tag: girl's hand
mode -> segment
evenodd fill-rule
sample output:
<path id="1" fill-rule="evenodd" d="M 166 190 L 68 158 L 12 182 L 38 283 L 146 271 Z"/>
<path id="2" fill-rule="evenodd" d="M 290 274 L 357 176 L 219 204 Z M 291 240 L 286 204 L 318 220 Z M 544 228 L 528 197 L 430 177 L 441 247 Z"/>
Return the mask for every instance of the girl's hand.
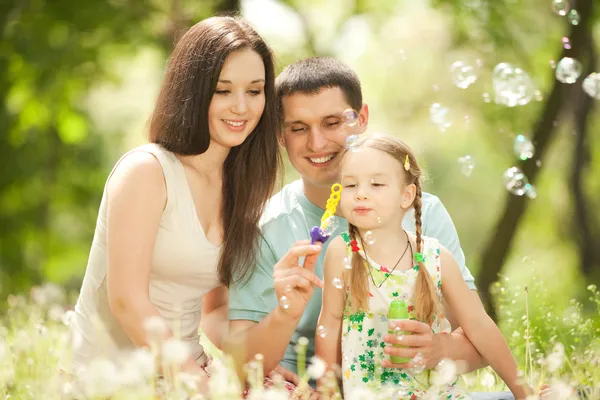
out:
<path id="1" fill-rule="evenodd" d="M 419 361 L 419 365 L 428 369 L 434 367 L 440 362 L 443 357 L 443 350 L 441 341 L 438 335 L 433 333 L 429 325 L 419 321 L 413 320 L 407 320 L 403 321 L 398 321 L 390 324 L 390 329 L 394 330 L 397 326 L 400 331 L 409 334 L 399 335 L 388 334 L 382 338 L 389 345 L 383 349 L 386 354 L 400 357 L 413 359 L 418 353 L 422 357 Z M 404 364 L 394 364 L 388 358 L 382 362 L 382 366 L 388 368 L 410 368 L 415 366 L 412 361 Z M 393 347 L 394 343 L 406 346 L 406 348 Z"/>

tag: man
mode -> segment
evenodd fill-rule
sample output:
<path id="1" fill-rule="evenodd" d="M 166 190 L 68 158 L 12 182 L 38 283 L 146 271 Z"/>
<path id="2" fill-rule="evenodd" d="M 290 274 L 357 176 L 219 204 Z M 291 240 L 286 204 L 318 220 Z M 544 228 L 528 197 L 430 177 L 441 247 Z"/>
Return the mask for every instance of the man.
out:
<path id="1" fill-rule="evenodd" d="M 234 335 L 242 333 L 249 360 L 259 353 L 264 355 L 264 371 L 276 370 L 291 382 L 297 381 L 297 368 L 295 347 L 300 337 L 309 338 L 307 361 L 314 353 L 314 340 L 317 321 L 321 307 L 322 267 L 327 244 L 312 246 L 307 242 L 311 227 L 319 224 L 332 184 L 337 182 L 339 173 L 339 153 L 343 150 L 347 137 L 353 133 L 362 133 L 367 129 L 369 114 L 368 106 L 363 103 L 360 82 L 354 71 L 336 59 L 319 57 L 300 61 L 287 67 L 277 78 L 276 89 L 279 100 L 281 119 L 280 143 L 286 149 L 290 163 L 301 174 L 301 179 L 287 185 L 269 201 L 261 222 L 263 237 L 256 269 L 248 279 L 230 287 L 229 302 L 230 333 Z M 434 367 L 443 357 L 466 361 L 470 371 L 487 365 L 459 327 L 450 335 L 435 335 L 426 324 L 415 321 L 406 321 L 401 327 L 403 331 L 412 331 L 413 335 L 404 338 L 402 343 L 412 347 L 405 349 L 396 349 L 398 356 L 411 358 L 420 352 L 427 367 Z M 466 266 L 456 230 L 448 213 L 438 198 L 423 192 L 423 234 L 437 239 L 452 252 L 469 287 L 475 291 L 474 280 Z M 357 125 L 351 133 L 344 124 L 342 113 L 347 109 L 355 109 L 359 116 Z M 414 217 L 410 212 L 402 224 L 407 231 L 415 231 Z M 338 215 L 338 228 L 332 237 L 347 229 L 347 221 Z M 474 301 L 480 300 L 474 292 Z"/>

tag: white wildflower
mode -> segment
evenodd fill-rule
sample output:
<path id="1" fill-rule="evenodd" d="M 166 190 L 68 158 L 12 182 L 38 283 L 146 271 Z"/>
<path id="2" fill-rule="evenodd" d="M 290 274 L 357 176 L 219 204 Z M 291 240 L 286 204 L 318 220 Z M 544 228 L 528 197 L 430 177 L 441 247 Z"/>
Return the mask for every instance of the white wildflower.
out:
<path id="1" fill-rule="evenodd" d="M 186 392 L 194 392 L 198 391 L 199 381 L 199 376 L 184 372 L 181 372 L 177 374 L 176 378 Z"/>
<path id="2" fill-rule="evenodd" d="M 84 391 L 88 397 L 106 397 L 114 394 L 118 388 L 119 378 L 116 366 L 109 360 L 101 358 L 96 358 L 89 365 L 79 373 L 79 378 L 83 386 Z"/>
<path id="3" fill-rule="evenodd" d="M 372 400 L 376 397 L 376 392 L 372 391 L 371 390 L 364 387 L 356 387 L 351 390 L 350 389 L 345 397 L 348 400 Z"/>
<path id="4" fill-rule="evenodd" d="M 164 319 L 158 316 L 153 316 L 145 319 L 143 325 L 144 329 L 149 336 L 153 337 L 161 337 L 168 332 L 168 328 Z"/>
<path id="5" fill-rule="evenodd" d="M 457 365 L 453 360 L 449 359 L 442 359 L 438 364 L 435 369 L 436 373 L 433 378 L 433 384 L 439 386 L 449 384 L 455 381 L 457 374 Z"/>
<path id="6" fill-rule="evenodd" d="M 144 378 L 147 379 L 152 377 L 156 371 L 155 361 L 153 355 L 148 349 L 139 348 L 133 351 L 132 351 L 129 358 L 129 362 L 139 370 Z"/>
<path id="7" fill-rule="evenodd" d="M 65 311 L 61 318 L 62 323 L 67 326 L 71 326 L 70 325 L 74 318 L 75 314 L 76 313 L 72 310 Z"/>
<path id="8" fill-rule="evenodd" d="M 281 389 L 268 389 L 262 393 L 262 397 L 260 397 L 264 400 L 286 400 L 289 398 L 289 394 L 287 390 Z"/>
<path id="9" fill-rule="evenodd" d="M 327 366 L 324 360 L 316 356 L 314 356 L 310 359 L 311 363 L 307 369 L 307 373 L 312 379 L 317 380 L 321 378 L 325 373 L 327 369 Z"/>
<path id="10" fill-rule="evenodd" d="M 65 323 L 64 319 L 63 319 L 65 312 L 64 308 L 60 305 L 54 304 L 48 309 L 48 318 L 53 321 L 58 322 L 63 321 L 61 322 Z"/>
<path id="11" fill-rule="evenodd" d="M 495 378 L 493 374 L 486 370 L 482 375 L 480 379 L 480 383 L 486 388 L 491 389 L 495 384 Z"/>
<path id="12" fill-rule="evenodd" d="M 54 283 L 45 283 L 42 288 L 45 293 L 46 300 L 50 304 L 56 304 L 63 303 L 66 297 L 64 291 L 61 286 Z"/>
<path id="13" fill-rule="evenodd" d="M 548 369 L 550 373 L 556 372 L 563 364 L 565 360 L 565 349 L 563 343 L 556 343 L 551 354 L 546 358 L 546 364 Z"/>
<path id="14" fill-rule="evenodd" d="M 162 348 L 161 355 L 163 362 L 169 365 L 181 364 L 185 363 L 189 356 L 189 350 L 187 345 L 183 342 L 179 340 L 174 338 L 170 338 L 162 344 Z"/>
<path id="15" fill-rule="evenodd" d="M 540 398 L 543 400 L 566 400 L 571 399 L 574 394 L 573 388 L 567 384 L 563 382 L 558 382 L 553 384 L 547 389 L 543 390 Z"/>

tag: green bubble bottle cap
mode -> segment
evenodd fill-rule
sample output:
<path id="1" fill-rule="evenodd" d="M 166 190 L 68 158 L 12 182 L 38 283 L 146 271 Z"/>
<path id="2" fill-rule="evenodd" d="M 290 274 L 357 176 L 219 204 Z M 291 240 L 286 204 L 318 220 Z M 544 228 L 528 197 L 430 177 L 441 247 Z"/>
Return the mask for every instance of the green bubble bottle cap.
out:
<path id="1" fill-rule="evenodd" d="M 390 304 L 388 314 L 388 320 L 394 320 L 409 319 L 408 307 L 405 301 L 398 299 L 394 299 Z"/>

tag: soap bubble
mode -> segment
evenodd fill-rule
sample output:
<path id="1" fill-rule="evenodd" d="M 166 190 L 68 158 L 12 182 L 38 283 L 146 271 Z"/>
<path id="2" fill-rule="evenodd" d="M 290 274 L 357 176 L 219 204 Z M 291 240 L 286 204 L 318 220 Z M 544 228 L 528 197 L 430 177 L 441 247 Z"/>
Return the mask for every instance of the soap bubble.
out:
<path id="1" fill-rule="evenodd" d="M 357 125 L 359 121 L 359 116 L 357 112 L 355 110 L 351 109 L 346 109 L 342 114 L 342 118 L 345 125 L 349 127 L 353 127 Z"/>
<path id="2" fill-rule="evenodd" d="M 552 8 L 556 14 L 560 15 L 561 16 L 566 16 L 569 11 L 570 7 L 569 0 L 553 0 L 552 4 Z"/>
<path id="3" fill-rule="evenodd" d="M 580 21 L 580 16 L 577 10 L 573 9 L 568 13 L 567 17 L 569 21 L 572 25 L 578 25 Z"/>
<path id="4" fill-rule="evenodd" d="M 515 138 L 514 145 L 514 151 L 517 156 L 522 160 L 526 160 L 532 158 L 535 153 L 535 148 L 532 142 L 528 138 L 523 135 L 519 135 Z"/>
<path id="5" fill-rule="evenodd" d="M 471 176 L 473 170 L 475 166 L 475 163 L 473 159 L 470 155 L 466 155 L 459 158 L 458 162 L 460 166 L 460 170 L 463 175 L 468 177 Z"/>
<path id="6" fill-rule="evenodd" d="M 367 231 L 364 236 L 364 240 L 370 245 L 372 245 L 375 243 L 375 239 L 374 235 L 372 231 Z"/>
<path id="7" fill-rule="evenodd" d="M 359 138 L 359 135 L 354 134 L 347 137 L 345 145 L 348 150 L 352 150 L 353 149 L 357 146 Z"/>
<path id="8" fill-rule="evenodd" d="M 287 309 L 289 308 L 290 304 L 289 299 L 284 295 L 283 297 L 282 295 L 279 301 L 279 302 L 282 308 Z"/>
<path id="9" fill-rule="evenodd" d="M 344 285 L 343 286 L 343 281 L 339 278 L 338 277 L 334 277 L 332 280 L 332 283 L 334 287 L 338 289 L 342 289 Z"/>
<path id="10" fill-rule="evenodd" d="M 317 328 L 317 333 L 319 337 L 324 338 L 327 336 L 327 332 L 325 327 L 321 325 L 320 324 Z"/>
<path id="11" fill-rule="evenodd" d="M 572 84 L 576 82 L 582 72 L 582 64 L 577 60 L 569 57 L 565 57 L 561 59 L 557 65 L 555 75 L 556 75 L 556 79 L 563 83 Z"/>
<path id="12" fill-rule="evenodd" d="M 520 168 L 516 167 L 511 167 L 505 171 L 503 176 L 504 184 L 507 190 L 513 194 L 519 196 L 523 196 L 527 191 L 526 185 L 530 184 L 529 183 L 527 178 Z"/>
<path id="13" fill-rule="evenodd" d="M 527 73 L 521 69 L 514 66 L 508 63 L 500 63 L 494 69 L 492 78 L 495 97 L 495 102 L 509 107 L 521 106 L 529 103 L 535 94 L 535 88 L 533 82 Z"/>
<path id="14" fill-rule="evenodd" d="M 324 225 L 324 226 L 320 228 L 320 234 L 324 236 L 331 236 L 335 231 L 337 229 L 338 223 L 337 219 L 333 216 L 331 216 L 324 221 L 322 225 Z"/>
<path id="15" fill-rule="evenodd" d="M 447 108 L 438 103 L 435 103 L 430 106 L 429 112 L 430 114 L 430 120 L 439 130 L 443 132 L 451 126 L 453 122 L 450 114 Z"/>
<path id="16" fill-rule="evenodd" d="M 584 91 L 590 96 L 595 99 L 600 100 L 600 73 L 596 73 L 594 72 L 587 76 L 584 80 L 582 86 Z"/>
<path id="17" fill-rule="evenodd" d="M 343 264 L 344 268 L 348 270 L 352 269 L 352 264 L 349 258 L 347 257 L 346 256 L 343 260 Z"/>
<path id="18" fill-rule="evenodd" d="M 465 89 L 475 82 L 477 79 L 475 68 L 461 61 L 457 61 L 452 64 L 450 68 L 452 80 L 456 86 L 462 89 Z"/>

